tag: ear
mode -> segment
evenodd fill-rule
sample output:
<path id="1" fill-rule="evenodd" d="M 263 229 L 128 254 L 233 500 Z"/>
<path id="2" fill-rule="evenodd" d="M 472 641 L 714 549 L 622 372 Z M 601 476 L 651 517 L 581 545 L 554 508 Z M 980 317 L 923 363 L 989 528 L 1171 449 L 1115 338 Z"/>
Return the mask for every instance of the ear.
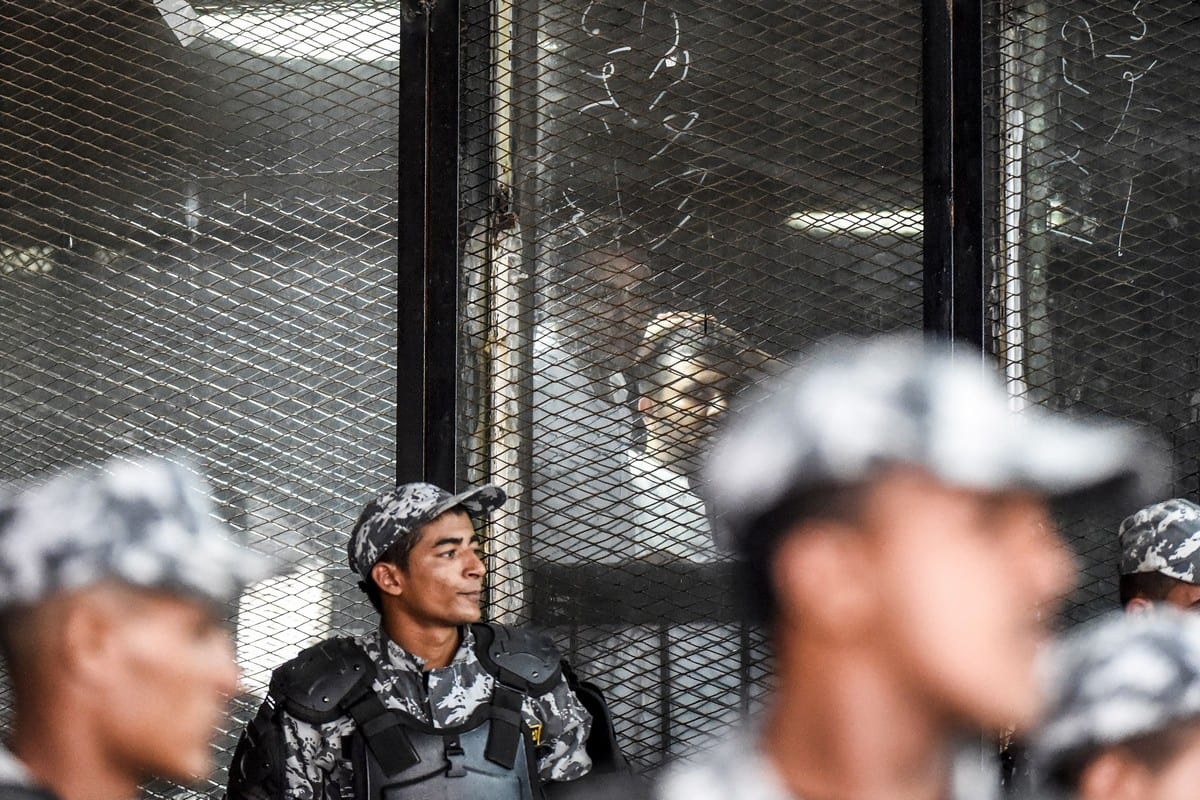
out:
<path id="1" fill-rule="evenodd" d="M 806 523 L 787 535 L 779 548 L 772 566 L 772 574 L 782 617 L 793 617 L 797 624 L 816 634 L 836 638 L 851 638 L 871 629 L 871 616 L 875 600 L 865 548 L 865 539 L 851 527 L 843 523 L 821 521 Z"/>
<path id="2" fill-rule="evenodd" d="M 1080 774 L 1078 785 L 1078 797 L 1082 800 L 1136 800 L 1150 796 L 1148 782 L 1151 776 L 1145 766 L 1127 757 L 1117 749 L 1109 748 L 1091 761 Z"/>
<path id="3" fill-rule="evenodd" d="M 650 398 L 645 395 L 639 395 L 637 402 L 637 409 L 639 413 L 645 414 L 649 414 L 655 404 Z"/>
<path id="4" fill-rule="evenodd" d="M 405 576 L 403 570 L 397 565 L 383 561 L 375 563 L 371 570 L 371 576 L 377 586 L 382 593 L 393 596 L 398 596 L 403 593 L 405 584 Z"/>
<path id="5" fill-rule="evenodd" d="M 86 595 L 67 599 L 60 612 L 60 634 L 57 638 L 58 649 L 57 658 L 80 688 L 99 688 L 113 675 L 119 673 L 113 660 L 120 648 L 118 640 L 122 617 L 107 598 Z"/>
<path id="6" fill-rule="evenodd" d="M 1137 596 L 1129 600 L 1125 607 L 1125 611 L 1132 614 L 1139 613 L 1146 613 L 1154 609 L 1154 603 L 1150 600 L 1142 596 Z"/>

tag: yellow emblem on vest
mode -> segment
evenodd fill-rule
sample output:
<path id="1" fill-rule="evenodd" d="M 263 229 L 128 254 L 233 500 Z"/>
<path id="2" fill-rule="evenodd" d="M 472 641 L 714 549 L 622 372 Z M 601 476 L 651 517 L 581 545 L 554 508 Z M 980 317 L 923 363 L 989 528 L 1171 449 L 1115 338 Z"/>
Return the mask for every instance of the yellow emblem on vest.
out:
<path id="1" fill-rule="evenodd" d="M 540 746 L 543 727 L 542 723 L 537 723 L 529 726 L 531 734 L 532 740 L 535 746 Z"/>

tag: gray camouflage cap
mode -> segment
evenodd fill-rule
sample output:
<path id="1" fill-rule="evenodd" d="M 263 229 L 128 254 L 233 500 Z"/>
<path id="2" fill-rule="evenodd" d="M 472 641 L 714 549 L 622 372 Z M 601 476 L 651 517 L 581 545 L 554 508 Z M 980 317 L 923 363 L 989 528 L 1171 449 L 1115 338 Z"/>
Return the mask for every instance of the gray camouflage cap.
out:
<path id="1" fill-rule="evenodd" d="M 68 471 L 0 498 L 0 607 L 34 603 L 60 592 L 80 589 L 105 580 L 117 580 L 140 588 L 159 589 L 222 603 L 234 598 L 247 586 L 282 572 L 282 565 L 273 558 L 236 542 L 231 531 L 214 518 L 206 484 L 190 469 L 162 457 L 132 461 L 113 460 L 101 466 Z"/>
<path id="2" fill-rule="evenodd" d="M 1145 507 L 1126 518 L 1119 528 L 1121 555 L 1119 575 L 1156 572 L 1192 584 L 1200 583 L 1200 572 L 1197 567 L 1200 562 L 1200 506 L 1185 499 L 1175 498 Z"/>
<path id="3" fill-rule="evenodd" d="M 351 569 L 365 579 L 369 577 L 372 568 L 386 550 L 401 538 L 414 532 L 417 528 L 453 508 L 460 507 L 473 517 L 482 518 L 491 511 L 502 506 L 508 497 L 498 486 L 488 484 L 455 495 L 433 484 L 417 482 L 400 485 L 370 501 L 360 516 L 352 532 L 348 546 L 348 562 Z"/>
<path id="4" fill-rule="evenodd" d="M 742 538 L 755 519 L 776 506 L 792 491 L 829 485 L 849 485 L 867 480 L 892 465 L 916 465 L 951 485 L 983 490 L 1029 489 L 1051 496 L 1067 495 L 1119 480 L 1140 501 L 1158 491 L 1170 474 L 1164 450 L 1132 426 L 1077 420 L 1035 406 L 1013 414 L 1010 399 L 999 377 L 975 356 L 953 355 L 947 345 L 912 336 L 894 335 L 859 340 L 836 339 L 819 346 L 781 381 L 770 395 L 760 398 L 737 417 L 716 442 L 707 463 L 706 481 L 717 546 L 736 552 L 742 551 Z"/>
<path id="5" fill-rule="evenodd" d="M 1072 632 L 1047 653 L 1043 668 L 1047 704 L 1043 724 L 1031 739 L 1031 752 L 1036 773 L 1051 780 L 1067 765 L 1077 766 L 1106 747 L 1195 720 L 1200 721 L 1200 618 L 1167 607 L 1150 613 L 1126 614 L 1118 611 Z"/>

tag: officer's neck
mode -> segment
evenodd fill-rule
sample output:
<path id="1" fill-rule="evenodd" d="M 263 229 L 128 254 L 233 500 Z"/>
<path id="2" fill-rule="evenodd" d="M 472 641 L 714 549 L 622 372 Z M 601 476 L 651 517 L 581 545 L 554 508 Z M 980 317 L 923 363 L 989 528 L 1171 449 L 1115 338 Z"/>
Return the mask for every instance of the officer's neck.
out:
<path id="1" fill-rule="evenodd" d="M 407 615 L 384 612 L 383 617 L 383 630 L 390 639 L 405 650 L 423 661 L 426 670 L 438 669 L 449 665 L 453 660 L 461 641 L 461 629 L 457 626 L 450 626 L 425 623 Z"/>
<path id="2" fill-rule="evenodd" d="M 12 751 L 36 783 L 49 790 L 61 800 L 131 800 L 138 795 L 138 776 L 131 774 L 115 763 L 105 748 L 105 731 L 90 727 L 83 713 L 60 715 L 55 712 L 68 706 L 48 701 L 26 711 L 18 704 L 11 742 Z"/>
<path id="3" fill-rule="evenodd" d="M 784 645 L 778 648 L 776 687 L 763 728 L 763 749 L 790 792 L 807 800 L 833 800 L 904 797 L 919 800 L 944 800 L 947 796 L 953 732 L 950 724 L 929 712 L 929 704 L 908 695 L 901 681 L 888 674 L 887 666 L 860 653 L 807 651 L 800 654 Z"/>

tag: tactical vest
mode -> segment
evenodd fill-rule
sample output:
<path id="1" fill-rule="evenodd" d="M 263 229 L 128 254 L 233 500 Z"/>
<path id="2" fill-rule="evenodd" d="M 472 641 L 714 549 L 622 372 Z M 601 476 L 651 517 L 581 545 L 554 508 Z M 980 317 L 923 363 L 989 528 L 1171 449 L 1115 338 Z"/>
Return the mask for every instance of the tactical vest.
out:
<path id="1" fill-rule="evenodd" d="M 525 698 L 546 693 L 560 680 L 561 672 L 556 652 L 545 640 L 533 633 L 484 623 L 473 625 L 477 658 L 496 681 L 491 701 L 480 706 L 463 724 L 449 728 L 437 728 L 397 709 L 388 709 L 374 690 L 375 664 L 351 638 L 330 639 L 306 650 L 275 672 L 269 692 L 283 710 L 298 719 L 318 726 L 347 715 L 355 721 L 355 730 L 346 744 L 354 770 L 355 800 L 543 800 L 531 733 L 520 712 Z"/>

